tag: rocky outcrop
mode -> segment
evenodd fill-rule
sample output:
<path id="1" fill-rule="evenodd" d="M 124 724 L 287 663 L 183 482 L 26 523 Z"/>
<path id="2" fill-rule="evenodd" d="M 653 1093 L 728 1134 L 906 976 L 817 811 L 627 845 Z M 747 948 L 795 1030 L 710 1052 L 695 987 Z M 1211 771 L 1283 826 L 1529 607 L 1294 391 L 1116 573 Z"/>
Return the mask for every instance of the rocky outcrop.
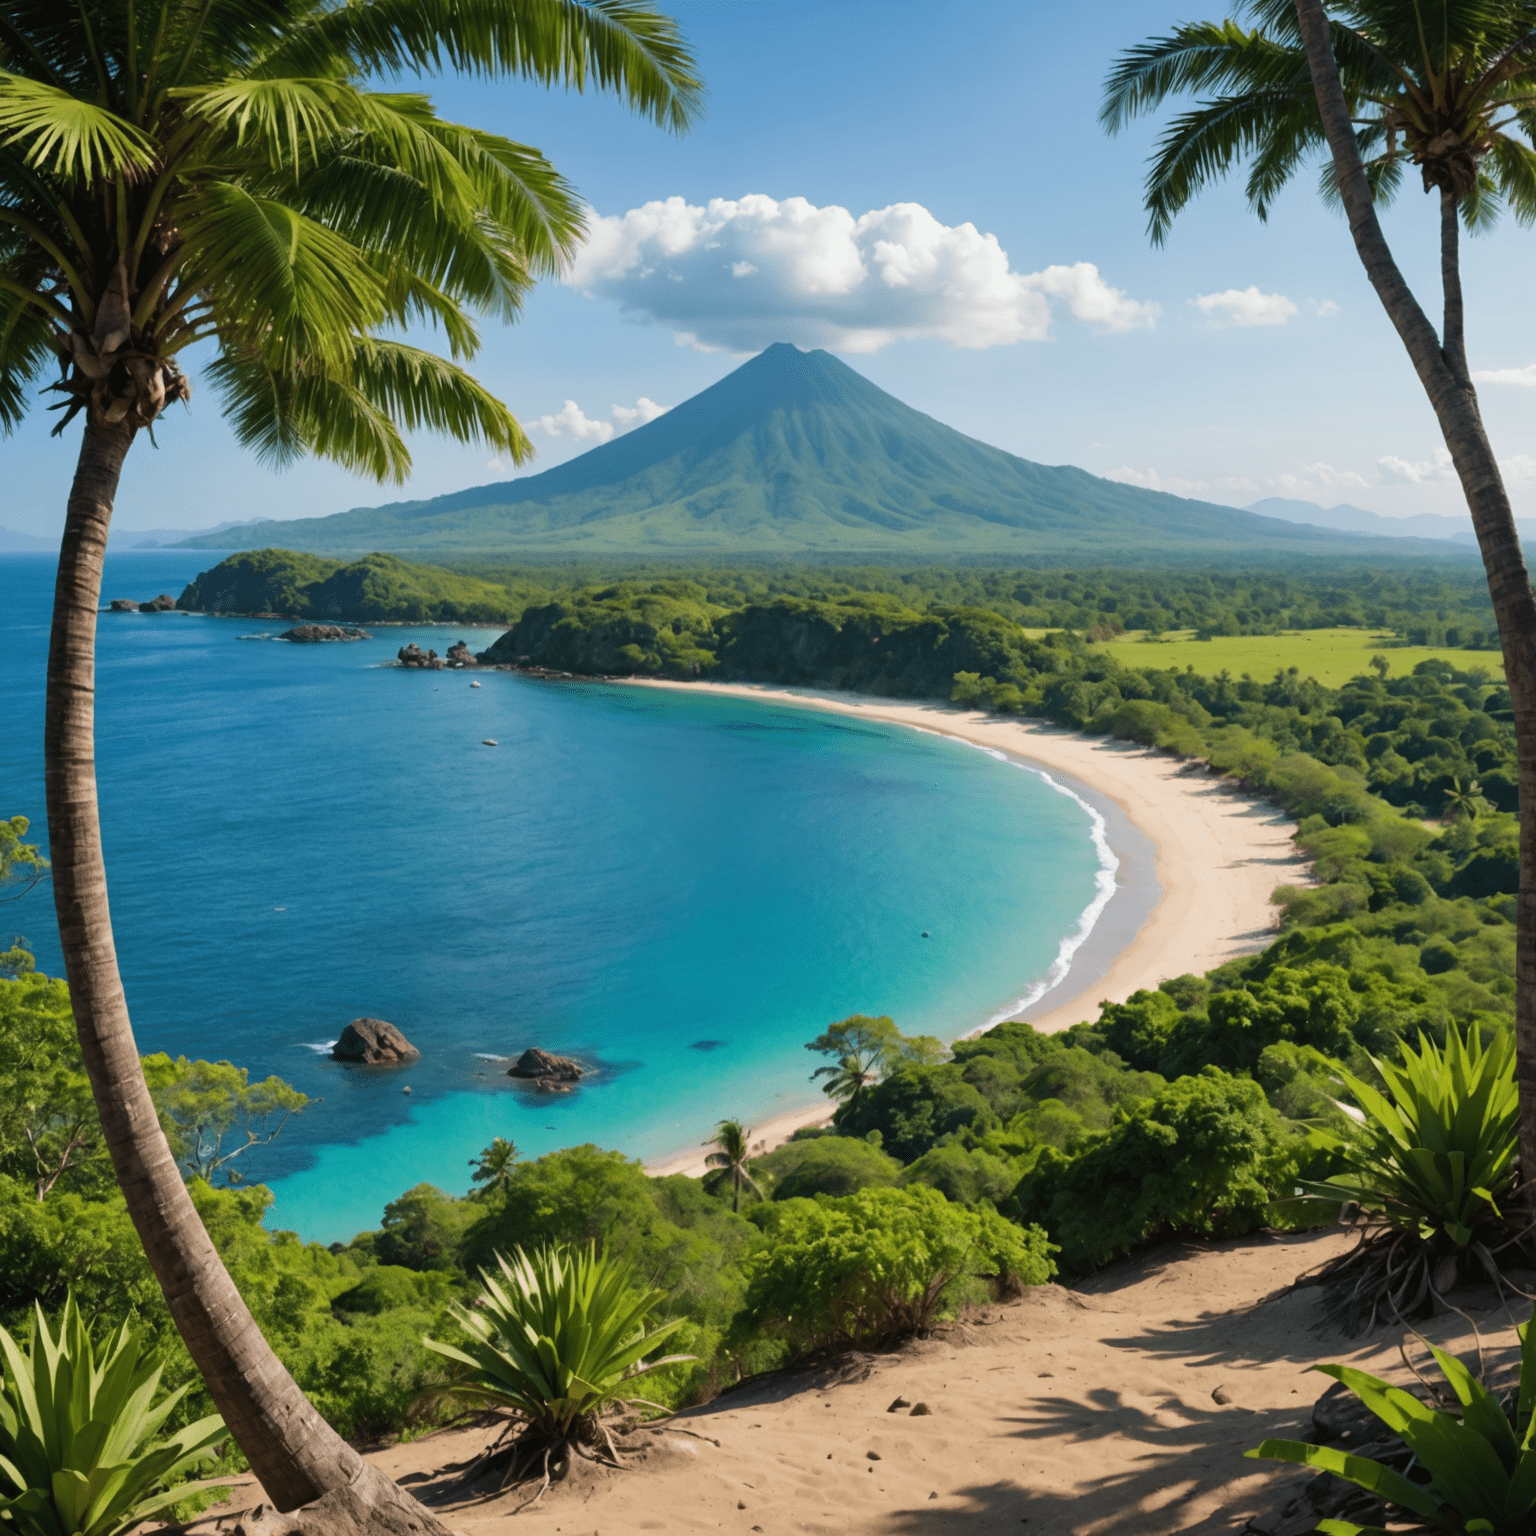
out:
<path id="1" fill-rule="evenodd" d="M 419 646 L 413 642 L 401 647 L 397 653 L 397 661 L 401 666 L 409 668 L 444 669 L 447 664 L 445 660 L 439 657 L 434 648 L 423 652 Z"/>
<path id="2" fill-rule="evenodd" d="M 420 1059 L 420 1053 L 392 1023 L 368 1017 L 362 1017 L 354 1020 L 346 1027 L 332 1049 L 332 1059 L 348 1062 L 382 1065 L 396 1065 Z"/>
<path id="3" fill-rule="evenodd" d="M 368 631 L 350 626 L 306 624 L 297 626 L 282 633 L 276 638 L 296 643 L 319 643 L 324 642 L 362 640 L 372 638 Z"/>
<path id="4" fill-rule="evenodd" d="M 573 1059 L 553 1055 L 538 1048 L 528 1048 L 506 1072 L 511 1077 L 531 1081 L 540 1092 L 567 1092 L 585 1076 L 586 1069 Z"/>
<path id="5" fill-rule="evenodd" d="M 424 651 L 414 642 L 400 648 L 396 655 L 400 666 L 435 670 L 454 669 L 477 666 L 477 661 L 465 642 L 461 640 L 449 647 L 446 656 L 440 658 L 434 648 Z"/>
<path id="6" fill-rule="evenodd" d="M 139 604 L 139 612 L 149 612 L 175 611 L 177 607 L 177 600 L 168 594 L 163 593 L 152 599 Z"/>
<path id="7" fill-rule="evenodd" d="M 111 612 L 138 612 L 139 604 L 133 600 L 121 599 L 112 599 L 109 606 Z"/>

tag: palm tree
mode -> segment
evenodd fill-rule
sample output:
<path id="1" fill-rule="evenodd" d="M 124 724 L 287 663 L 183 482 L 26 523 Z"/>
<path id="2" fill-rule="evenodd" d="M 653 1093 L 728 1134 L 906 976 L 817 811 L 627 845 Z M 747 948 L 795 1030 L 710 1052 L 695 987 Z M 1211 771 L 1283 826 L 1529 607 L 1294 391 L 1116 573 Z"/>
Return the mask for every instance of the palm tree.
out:
<path id="1" fill-rule="evenodd" d="M 1480 786 L 1475 778 L 1468 779 L 1465 784 L 1458 777 L 1453 777 L 1450 784 L 1443 792 L 1446 818 L 1451 821 L 1462 819 L 1475 820 L 1482 811 L 1489 808 L 1489 803 L 1482 795 Z"/>
<path id="2" fill-rule="evenodd" d="M 482 1193 L 503 1192 L 508 1188 L 513 1165 L 519 1154 L 514 1142 L 507 1138 L 497 1137 L 475 1158 L 470 1160 L 473 1184 L 481 1187 Z"/>
<path id="3" fill-rule="evenodd" d="M 711 1192 L 729 1177 L 733 1188 L 733 1212 L 739 1213 L 742 1185 L 750 1187 L 761 1199 L 764 1195 L 748 1170 L 750 1132 L 740 1121 L 727 1119 L 719 1122 L 716 1135 L 708 1145 L 717 1148 L 706 1157 L 706 1165 L 715 1171 L 706 1177 L 706 1186 Z"/>
<path id="4" fill-rule="evenodd" d="M 108 526 L 125 455 L 190 388 L 185 362 L 202 345 L 207 374 L 241 441 L 271 463 L 313 452 L 380 479 L 402 479 L 411 464 L 403 433 L 428 427 L 524 459 L 531 450 L 515 419 L 461 367 L 479 345 L 474 316 L 511 319 L 532 282 L 566 262 L 583 229 L 575 193 L 535 149 L 440 118 L 424 93 L 372 84 L 454 69 L 613 92 L 656 123 L 681 131 L 696 113 L 702 91 L 677 26 L 642 0 L 98 0 L 72 5 L 6 0 L 0 11 L 0 428 L 14 429 L 51 364 L 64 425 L 81 417 L 83 433 L 61 546 L 49 657 L 45 748 L 48 822 L 61 944 L 84 1058 L 119 1183 L 179 1331 L 268 1497 L 284 1511 L 328 1495 L 338 1521 L 384 1530 L 403 1496 L 326 1426 L 267 1345 L 197 1217 L 145 1086 L 115 958 L 94 776 L 94 636 Z M 407 327 L 440 331 L 447 357 L 397 339 Z M 440 1528 L 413 1504 L 409 1518 L 428 1531 Z"/>
<path id="5" fill-rule="evenodd" d="M 1323 195 L 1342 204 L 1361 262 L 1429 397 L 1469 506 L 1495 611 L 1513 706 L 1521 812 L 1516 950 L 1516 1032 L 1520 1078 L 1522 1168 L 1536 1171 L 1536 605 L 1506 489 L 1484 427 L 1466 358 L 1459 253 L 1460 228 L 1488 226 L 1505 204 L 1521 223 L 1536 219 L 1536 13 L 1528 0 L 1258 0 L 1247 8 L 1251 29 L 1232 21 L 1189 24 L 1123 54 L 1107 80 L 1102 120 L 1111 132 L 1178 93 L 1202 94 L 1195 107 L 1174 118 L 1160 140 L 1145 187 L 1151 238 L 1160 244 L 1177 214 L 1203 187 L 1247 161 L 1248 202 L 1262 219 L 1279 191 L 1312 152 L 1327 151 Z M 1376 205 L 1393 197 L 1410 165 L 1439 203 L 1442 326 L 1438 333 L 1401 273 L 1380 226 Z M 1536 1175 L 1526 1186 L 1536 1199 Z"/>

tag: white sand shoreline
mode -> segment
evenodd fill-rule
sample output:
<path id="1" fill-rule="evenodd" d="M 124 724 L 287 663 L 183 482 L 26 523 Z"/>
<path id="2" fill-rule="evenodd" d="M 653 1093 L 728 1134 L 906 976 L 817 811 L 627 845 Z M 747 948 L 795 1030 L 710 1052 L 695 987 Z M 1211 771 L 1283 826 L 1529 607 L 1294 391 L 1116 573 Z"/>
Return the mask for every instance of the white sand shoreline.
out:
<path id="1" fill-rule="evenodd" d="M 1277 915 L 1269 897 L 1278 884 L 1304 882 L 1308 869 L 1291 841 L 1295 826 L 1284 813 L 1198 766 L 1154 750 L 1023 719 L 998 717 L 935 702 L 903 703 L 877 697 L 757 685 L 633 680 L 633 685 L 713 693 L 820 710 L 937 733 L 1007 755 L 1111 802 L 1151 845 L 1158 893 L 1128 939 L 1114 954 L 1095 957 L 1086 943 L 1062 981 L 1021 1013 L 1041 1032 L 1057 1032 L 1095 1014 L 1099 1000 L 1123 1001 L 1136 991 L 1188 972 L 1200 973 L 1264 947 L 1273 937 Z M 825 1099 L 815 1102 L 808 1084 L 807 1103 L 753 1125 L 752 1141 L 770 1151 L 803 1126 L 825 1122 L 831 1110 Z M 702 1174 L 708 1126 L 701 1126 L 698 1140 L 646 1165 L 651 1174 Z M 1116 912 L 1112 899 L 1100 920 Z"/>

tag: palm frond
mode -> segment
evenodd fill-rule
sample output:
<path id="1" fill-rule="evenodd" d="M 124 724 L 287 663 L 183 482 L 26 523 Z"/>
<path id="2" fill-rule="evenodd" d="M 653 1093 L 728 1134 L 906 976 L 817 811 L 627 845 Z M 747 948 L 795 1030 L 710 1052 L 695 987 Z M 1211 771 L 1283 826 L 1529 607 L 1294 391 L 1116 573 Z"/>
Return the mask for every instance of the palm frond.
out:
<path id="1" fill-rule="evenodd" d="M 685 130 L 699 114 L 703 90 L 694 59 L 673 19 L 641 0 L 354 0 L 351 4 L 319 10 L 263 58 L 255 73 L 271 77 L 293 74 L 331 74 L 342 68 L 358 74 L 387 77 L 449 70 L 486 76 L 509 75 L 580 90 L 592 83 L 623 98 L 634 110 L 675 131 Z"/>
<path id="2" fill-rule="evenodd" d="M 0 71 L 0 145 L 16 150 L 23 162 L 71 184 L 143 172 L 154 160 L 154 146 L 142 129 L 102 107 L 51 84 Z"/>

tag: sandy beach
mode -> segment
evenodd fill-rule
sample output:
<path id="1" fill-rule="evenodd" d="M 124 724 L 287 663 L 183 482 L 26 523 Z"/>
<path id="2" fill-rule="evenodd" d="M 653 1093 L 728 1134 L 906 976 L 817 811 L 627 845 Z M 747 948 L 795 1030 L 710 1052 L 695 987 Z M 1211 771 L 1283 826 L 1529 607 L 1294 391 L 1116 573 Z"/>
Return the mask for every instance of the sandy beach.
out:
<path id="1" fill-rule="evenodd" d="M 1089 736 L 1036 721 L 1005 718 L 937 703 L 904 703 L 868 696 L 742 684 L 674 683 L 646 680 L 633 686 L 702 690 L 820 710 L 947 735 L 1019 759 L 1079 791 L 1090 804 L 1107 802 L 1149 847 L 1151 870 L 1139 870 L 1110 827 L 1110 845 L 1122 857 L 1121 886 L 1061 983 L 1020 1014 L 1041 1031 L 1056 1032 L 1095 1015 L 1099 1001 L 1119 1001 L 1175 975 L 1204 972 L 1234 957 L 1258 951 L 1273 938 L 1277 914 L 1269 898 L 1278 884 L 1304 882 L 1307 868 L 1291 841 L 1295 825 L 1270 803 L 1253 798 L 1200 766 L 1125 742 Z M 770 1151 L 802 1126 L 825 1122 L 829 1106 L 816 1102 L 808 1086 L 806 1105 L 753 1125 L 753 1142 Z M 647 1165 L 652 1174 L 702 1174 L 704 1150 L 696 1143 Z"/>

